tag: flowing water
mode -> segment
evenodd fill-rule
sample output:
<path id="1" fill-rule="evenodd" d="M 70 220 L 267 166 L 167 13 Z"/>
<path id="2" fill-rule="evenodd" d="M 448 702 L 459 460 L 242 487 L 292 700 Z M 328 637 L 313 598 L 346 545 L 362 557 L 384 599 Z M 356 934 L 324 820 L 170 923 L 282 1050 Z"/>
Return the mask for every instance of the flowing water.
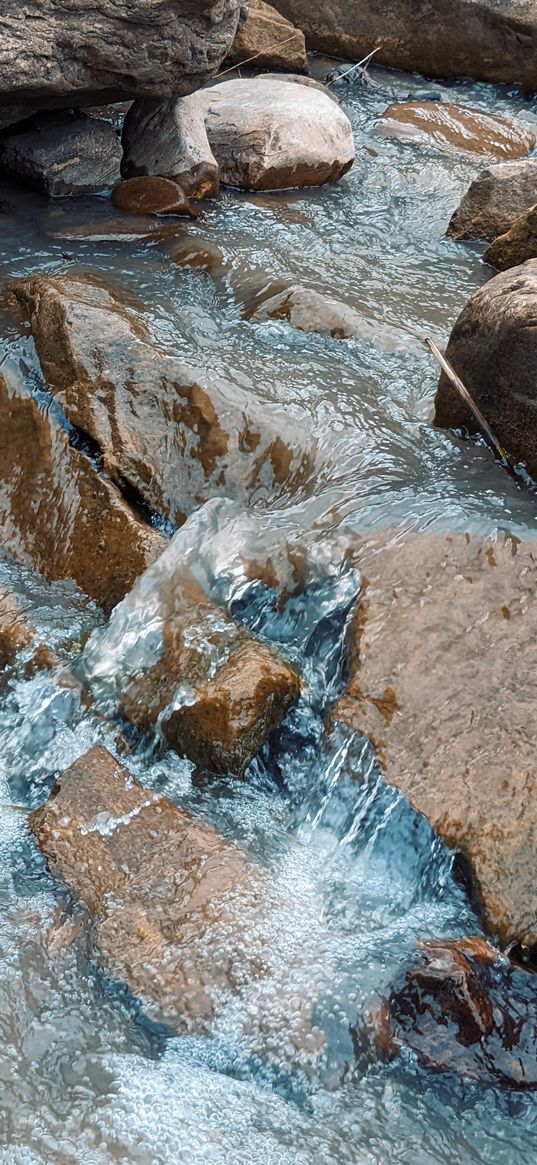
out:
<path id="1" fill-rule="evenodd" d="M 489 531 L 500 525 L 527 534 L 535 527 L 535 492 L 517 487 L 486 450 L 430 428 L 428 420 L 438 374 L 421 342 L 427 333 L 443 344 L 464 301 L 488 276 L 479 246 L 446 241 L 444 231 L 460 196 L 481 165 L 481 158 L 379 138 L 374 122 L 388 101 L 424 87 L 420 80 L 373 69 L 373 85 L 344 89 L 344 101 L 356 133 L 356 166 L 337 187 L 282 196 L 241 196 L 225 191 L 196 225 L 178 224 L 176 240 L 119 238 L 104 198 L 51 206 L 31 193 L 5 191 L 14 208 L 1 219 L 4 274 L 9 278 L 40 271 L 90 270 L 134 292 L 151 332 L 168 351 L 282 406 L 299 402 L 327 455 L 312 496 L 246 514 L 235 502 L 208 503 L 176 537 L 195 555 L 207 586 L 235 615 L 300 663 L 307 679 L 306 694 L 275 742 L 251 766 L 246 780 L 199 781 L 186 760 L 138 748 L 123 761 L 134 775 L 235 838 L 268 871 L 277 908 L 265 920 L 278 962 L 272 978 L 238 994 L 206 1036 L 174 1036 L 149 1024 L 131 998 L 104 978 L 89 959 L 83 933 L 71 936 L 65 901 L 26 834 L 26 809 L 43 802 L 56 775 L 97 740 L 118 753 L 120 732 L 46 672 L 26 679 L 20 666 L 0 688 L 0 849 L 2 872 L 0 931 L 0 1161 L 10 1165 L 169 1165 L 204 1162 L 275 1165 L 503 1165 L 533 1162 L 537 1101 L 427 1071 L 408 1051 L 390 1064 L 355 1060 L 350 1030 L 378 1005 L 401 963 L 422 938 L 476 933 L 480 925 L 454 873 L 451 855 L 403 798 L 385 785 L 365 741 L 341 727 L 324 732 L 324 714 L 341 688 L 343 629 L 360 580 L 332 549 L 348 530 L 382 526 Z M 244 319 L 244 303 L 262 284 L 283 276 L 342 298 L 376 326 L 376 341 L 342 341 L 296 332 L 283 322 L 253 323 Z M 103 621 L 98 609 L 66 583 L 47 586 L 7 560 L 0 562 L 0 578 L 22 595 L 43 637 L 65 661 L 75 659 L 84 636 Z M 245 577 L 244 559 L 305 537 L 313 566 L 304 594 L 283 606 Z M 516 92 L 462 84 L 434 87 L 453 100 L 537 124 L 537 107 Z M 42 387 L 29 340 L 4 312 L 5 367 L 15 368 L 38 393 Z M 322 1053 L 309 1057 L 290 1036 L 297 1008 L 304 997 L 311 1003 L 314 1028 L 322 1033 Z M 186 238 L 221 254 L 216 274 L 173 262 L 173 247 Z"/>

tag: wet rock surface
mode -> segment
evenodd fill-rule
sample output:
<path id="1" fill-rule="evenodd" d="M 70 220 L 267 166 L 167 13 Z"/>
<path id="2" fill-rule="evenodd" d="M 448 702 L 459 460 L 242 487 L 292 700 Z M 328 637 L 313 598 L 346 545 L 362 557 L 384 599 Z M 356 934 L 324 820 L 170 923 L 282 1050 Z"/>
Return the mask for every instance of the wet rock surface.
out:
<path id="1" fill-rule="evenodd" d="M 240 27 L 226 60 L 227 65 L 239 65 L 255 56 L 255 68 L 269 68 L 285 70 L 291 72 L 308 72 L 308 63 L 306 51 L 304 33 L 283 17 L 275 8 L 261 0 L 251 0 L 245 21 Z"/>
<path id="2" fill-rule="evenodd" d="M 165 0 L 156 7 L 151 0 L 135 0 L 131 3 L 102 0 L 97 11 L 85 2 L 65 5 L 55 0 L 32 0 L 31 11 L 23 0 L 0 0 L 0 105 L 23 104 L 45 106 L 93 105 L 100 101 L 125 100 L 139 95 L 178 96 L 204 84 L 217 69 L 234 39 L 239 17 L 239 4 L 234 0 L 196 0 L 194 4 L 181 0 Z"/>
<path id="3" fill-rule="evenodd" d="M 536 140 L 533 133 L 504 118 L 438 101 L 396 102 L 387 108 L 377 126 L 377 132 L 385 136 L 392 136 L 406 142 L 430 142 L 441 147 L 497 156 L 506 160 L 519 157 L 527 153 L 534 147 Z"/>
<path id="4" fill-rule="evenodd" d="M 537 258 L 537 206 L 533 206 L 525 213 L 518 218 L 508 232 L 497 237 L 489 246 L 485 252 L 484 258 L 487 263 L 501 271 L 520 265 L 528 260 Z"/>
<path id="5" fill-rule="evenodd" d="M 279 406 L 258 403 L 239 387 L 223 381 L 207 381 L 194 370 L 161 352 L 151 341 L 145 326 L 133 309 L 105 287 L 79 277 L 38 277 L 12 285 L 12 292 L 29 313 L 36 347 L 46 381 L 72 423 L 91 437 L 100 450 L 106 470 L 119 484 L 128 483 L 146 503 L 178 524 L 210 496 L 223 495 L 251 500 L 291 494 L 306 486 L 315 466 L 315 442 L 307 431 L 299 409 L 291 405 L 284 414 Z"/>
<path id="6" fill-rule="evenodd" d="M 537 158 L 529 158 L 520 161 L 500 163 L 485 170 L 472 182 L 452 217 L 447 230 L 448 237 L 459 239 L 480 239 L 490 241 L 509 230 L 519 216 L 535 204 L 537 200 Z"/>
<path id="7" fill-rule="evenodd" d="M 182 531 L 169 545 L 157 563 L 141 577 L 128 597 L 117 607 L 107 628 L 94 632 L 77 666 L 77 671 L 103 708 L 113 714 L 117 709 L 144 732 L 156 728 L 170 746 L 202 767 L 213 771 L 241 773 L 300 696 L 300 680 L 290 666 L 238 624 L 209 597 L 192 572 L 184 554 L 185 539 Z"/>
<path id="8" fill-rule="evenodd" d="M 387 325 L 381 322 L 377 325 L 367 320 L 351 307 L 331 297 L 296 284 L 279 290 L 269 287 L 268 297 L 255 297 L 253 310 L 248 311 L 249 318 L 260 321 L 269 319 L 286 320 L 294 327 L 301 331 L 326 334 L 339 339 L 364 339 L 377 344 L 381 347 L 391 351 L 407 346 L 407 342 Z"/>
<path id="9" fill-rule="evenodd" d="M 97 745 L 66 770 L 54 788 L 50 800 L 29 817 L 29 827 L 46 859 L 50 871 L 90 913 L 93 955 L 110 976 L 128 985 L 152 1020 L 183 1030 L 202 1028 L 233 992 L 263 973 L 263 940 L 255 941 L 254 924 L 263 907 L 265 876 L 236 845 L 224 839 L 212 826 L 196 820 L 166 799 L 136 783 L 106 749 Z"/>
<path id="10" fill-rule="evenodd" d="M 16 595 L 0 584 L 0 669 L 12 664 L 18 652 L 31 644 L 35 635 L 35 631 Z"/>
<path id="11" fill-rule="evenodd" d="M 186 215 L 193 218 L 198 215 L 189 202 L 180 186 L 166 178 L 155 176 L 147 176 L 127 179 L 119 182 L 112 191 L 112 201 L 114 206 L 124 213 L 139 215 L 158 214 Z"/>
<path id="12" fill-rule="evenodd" d="M 537 398 L 534 372 L 537 349 L 537 339 L 534 325 L 537 296 L 537 259 L 494 277 L 471 297 L 454 325 L 446 352 L 447 357 L 478 404 L 498 439 L 514 462 L 524 461 L 533 476 L 537 475 Z M 446 376 L 442 373 L 435 399 L 435 424 L 446 428 L 463 427 L 475 432 L 475 421 Z"/>
<path id="13" fill-rule="evenodd" d="M 39 116 L 30 125 L 0 141 L 0 166 L 12 176 L 17 177 L 50 197 L 82 196 L 95 193 L 114 186 L 120 175 L 121 145 L 116 131 L 110 122 L 81 113 L 51 113 Z"/>
<path id="14" fill-rule="evenodd" d="M 162 175 L 178 183 L 189 196 L 195 198 L 214 197 L 218 192 L 220 177 L 219 166 L 211 150 L 205 127 L 205 106 L 198 93 L 177 100 L 164 101 L 139 99 L 133 103 L 125 119 L 122 137 L 123 152 L 122 171 L 124 178 L 129 178 L 141 175 Z"/>
<path id="15" fill-rule="evenodd" d="M 99 475 L 86 456 L 71 445 L 67 434 L 27 391 L 16 386 L 8 387 L 0 376 L 0 516 L 1 522 L 0 543 L 16 560 L 37 570 L 48 580 L 73 578 L 82 589 L 108 611 L 129 591 L 137 577 L 165 546 L 165 539 L 138 519 L 111 483 Z"/>
<path id="16" fill-rule="evenodd" d="M 346 0 L 332 0 L 312 3 L 308 0 L 274 0 L 274 7 L 305 31 L 307 48 L 357 62 L 378 46 L 377 62 L 387 66 L 437 77 L 471 77 L 475 79 L 500 82 L 519 82 L 532 91 L 536 88 L 535 59 L 537 48 L 537 16 L 531 0 L 447 0 L 433 11 L 428 0 L 392 0 L 381 6 L 374 0 L 363 0 L 358 7 L 350 6 Z"/>
<path id="17" fill-rule="evenodd" d="M 333 714 L 368 737 L 388 781 L 401 790 L 415 808 L 426 816 L 443 839 L 466 857 L 487 927 L 505 943 L 516 941 L 531 947 L 537 942 L 537 905 L 534 856 L 537 835 L 535 751 L 533 697 L 528 681 L 536 666 L 533 626 L 537 544 L 501 533 L 484 541 L 475 535 L 440 535 L 374 536 L 356 552 L 364 586 L 350 638 L 350 681 Z"/>
<path id="18" fill-rule="evenodd" d="M 410 1047 L 429 1068 L 453 1072 L 480 1083 L 497 1084 L 506 1089 L 537 1089 L 537 982 L 534 974 L 512 964 L 479 936 L 466 939 L 429 941 L 422 946 L 394 986 L 388 1004 L 385 1022 L 389 1028 L 389 1037 L 395 1044 Z"/>

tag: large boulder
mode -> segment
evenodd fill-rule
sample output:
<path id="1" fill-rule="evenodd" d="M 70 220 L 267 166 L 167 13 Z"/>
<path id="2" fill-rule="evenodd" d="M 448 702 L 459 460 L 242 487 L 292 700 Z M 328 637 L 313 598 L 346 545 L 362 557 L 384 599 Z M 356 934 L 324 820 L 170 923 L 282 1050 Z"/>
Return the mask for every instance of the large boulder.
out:
<path id="1" fill-rule="evenodd" d="M 364 590 L 351 629 L 348 687 L 333 714 L 369 738 L 385 775 L 432 824 L 442 838 L 464 856 L 487 927 L 506 944 L 517 941 L 532 948 L 537 942 L 537 876 L 534 856 L 537 843 L 537 705 L 531 681 L 537 667 L 537 542 L 501 533 L 485 539 L 467 534 L 451 534 L 374 535 L 356 550 Z"/>
<path id="2" fill-rule="evenodd" d="M 34 568 L 49 580 L 72 579 L 108 612 L 131 588 L 135 580 L 166 546 L 166 540 L 149 526 L 140 521 L 113 484 L 100 474 L 85 455 L 72 444 L 64 428 L 60 427 L 50 410 L 43 409 L 34 397 L 17 384 L 9 386 L 0 378 L 0 543 L 17 561 Z"/>
<path id="3" fill-rule="evenodd" d="M 519 216 L 537 202 L 537 158 L 528 158 L 520 161 L 500 163 L 482 171 L 469 187 L 452 217 L 447 232 L 448 236 L 457 239 L 481 239 L 490 241 L 509 230 Z"/>
<path id="4" fill-rule="evenodd" d="M 225 840 L 216 830 L 133 780 L 106 749 L 97 745 L 64 772 L 45 805 L 31 814 L 28 825 L 45 857 L 50 871 L 88 911 L 92 954 L 111 977 L 127 985 L 152 1019 L 178 1030 L 201 1029 L 238 988 L 264 973 L 263 935 L 258 925 L 266 892 L 266 876 L 234 843 Z"/>
<path id="5" fill-rule="evenodd" d="M 115 129 L 109 121 L 82 113 L 67 113 L 47 113 L 32 121 L 30 125 L 0 140 L 0 167 L 11 175 L 33 186 L 50 197 L 82 196 L 95 193 L 114 186 L 120 177 L 121 145 Z"/>
<path id="6" fill-rule="evenodd" d="M 517 219 L 508 232 L 497 237 L 488 247 L 483 257 L 487 263 L 501 271 L 523 264 L 528 260 L 537 258 L 537 205 L 534 205 Z"/>
<path id="7" fill-rule="evenodd" d="M 469 300 L 454 325 L 446 352 L 446 356 L 479 406 L 498 439 L 514 462 L 525 461 L 530 474 L 537 476 L 537 385 L 535 374 L 537 355 L 537 337 L 535 326 L 537 299 L 537 260 L 530 260 L 495 277 L 478 290 Z M 463 427 L 476 432 L 475 418 L 442 372 L 435 399 L 435 423 L 444 428 Z"/>
<path id="8" fill-rule="evenodd" d="M 360 0 L 360 4 L 349 4 L 348 0 L 314 0 L 273 0 L 274 7 L 305 31 L 307 48 L 357 62 L 374 49 L 378 49 L 375 59 L 379 64 L 436 77 L 469 76 L 479 80 L 499 82 L 519 82 L 532 91 L 537 87 L 537 12 L 530 0 L 447 0 L 432 6 L 430 0 L 387 0 L 382 5 L 376 0 Z"/>
<path id="9" fill-rule="evenodd" d="M 308 72 L 308 64 L 304 33 L 283 17 L 275 8 L 261 0 L 250 0 L 246 20 L 240 26 L 226 61 L 228 65 L 239 65 L 246 61 L 251 61 L 254 67 L 276 69 L 292 72 Z"/>
<path id="10" fill-rule="evenodd" d="M 85 0 L 67 4 L 54 0 L 32 0 L 30 7 L 25 0 L 0 0 L 0 108 L 11 106 L 14 120 L 20 120 L 17 111 L 21 105 L 36 108 L 89 105 L 144 96 L 178 96 L 191 92 L 205 83 L 215 73 L 233 42 L 240 14 L 239 0 L 163 0 L 101 0 L 97 9 Z"/>
<path id="11" fill-rule="evenodd" d="M 107 627 L 94 632 L 77 665 L 77 671 L 104 711 L 112 715 L 118 710 L 143 731 L 156 728 L 170 746 L 202 767 L 214 771 L 241 773 L 300 695 L 300 682 L 291 667 L 226 614 L 200 585 L 188 562 L 188 524 L 174 538 L 158 561 L 142 576 L 126 599 L 116 608 Z"/>
<path id="12" fill-rule="evenodd" d="M 445 102 L 424 100 L 393 103 L 387 107 L 376 127 L 376 133 L 408 142 L 432 143 L 443 148 L 449 147 L 479 154 L 487 154 L 511 160 L 527 153 L 535 146 L 536 138 L 529 128 L 519 126 L 505 118 Z"/>
<path id="13" fill-rule="evenodd" d="M 194 369 L 163 353 L 152 341 L 139 315 L 113 291 L 82 277 L 37 276 L 12 285 L 12 291 L 28 312 L 34 340 L 45 378 L 72 424 L 91 437 L 101 454 L 108 474 L 122 486 L 126 483 L 142 500 L 178 525 L 206 499 L 217 494 L 250 500 L 293 494 L 304 486 L 315 470 L 316 447 L 301 409 L 289 405 L 287 409 L 256 401 L 254 394 L 222 380 L 207 380 Z"/>
<path id="14" fill-rule="evenodd" d="M 352 166 L 355 154 L 352 129 L 348 118 L 328 90 L 316 83 L 306 84 L 309 79 L 268 75 L 246 80 L 229 80 L 176 102 L 135 102 L 126 118 L 123 135 L 124 158 L 121 169 L 125 177 L 140 174 L 159 174 L 177 181 L 189 195 L 214 194 L 218 170 L 222 183 L 245 189 L 270 190 L 317 185 L 337 180 Z"/>

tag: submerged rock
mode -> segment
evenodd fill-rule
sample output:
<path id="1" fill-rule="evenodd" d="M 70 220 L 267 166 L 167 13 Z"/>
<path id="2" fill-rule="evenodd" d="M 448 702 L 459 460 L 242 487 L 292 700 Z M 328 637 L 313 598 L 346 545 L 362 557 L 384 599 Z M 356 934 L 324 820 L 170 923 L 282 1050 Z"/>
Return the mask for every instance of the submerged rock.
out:
<path id="1" fill-rule="evenodd" d="M 39 107 L 87 105 L 153 95 L 163 97 L 188 93 L 205 83 L 216 71 L 231 45 L 237 29 L 240 11 L 239 0 L 198 0 L 193 4 L 183 0 L 163 0 L 157 5 L 147 0 L 132 0 L 128 5 L 114 0 L 100 0 L 98 8 L 82 0 L 67 5 L 59 0 L 32 0 L 31 9 L 19 0 L 0 0 L 0 105 L 27 104 Z"/>
<path id="2" fill-rule="evenodd" d="M 384 112 L 375 129 L 384 136 L 392 136 L 404 141 L 415 142 L 432 141 L 435 145 L 451 147 L 479 154 L 490 154 L 505 159 L 513 159 L 527 153 L 536 145 L 535 135 L 526 127 L 522 128 L 505 118 L 439 101 L 408 101 L 391 104 Z"/>
<path id="3" fill-rule="evenodd" d="M 36 347 L 46 381 L 72 423 L 95 441 L 110 476 L 121 485 L 127 483 L 145 502 L 178 524 L 209 497 L 217 495 L 253 500 L 293 494 L 305 485 L 315 471 L 316 445 L 298 408 L 263 404 L 237 385 L 219 380 L 207 381 L 192 368 L 168 356 L 153 344 L 141 319 L 117 294 L 83 277 L 39 276 L 12 285 L 12 292 L 28 311 Z"/>
<path id="4" fill-rule="evenodd" d="M 270 284 L 266 298 L 258 299 L 249 317 L 255 320 L 284 319 L 300 331 L 325 334 L 338 339 L 364 339 L 390 351 L 408 348 L 408 343 L 395 330 L 382 323 L 376 324 L 363 318 L 357 311 L 334 298 L 294 283 L 277 292 Z"/>
<path id="5" fill-rule="evenodd" d="M 116 131 L 110 122 L 84 113 L 51 113 L 42 115 L 25 128 L 0 140 L 0 168 L 36 188 L 50 197 L 66 197 L 92 194 L 114 186 L 120 175 L 121 145 Z"/>
<path id="6" fill-rule="evenodd" d="M 164 102 L 156 100 L 138 100 L 133 103 L 125 119 L 122 137 L 123 150 L 122 173 L 125 178 L 141 175 L 162 175 L 178 183 L 189 196 L 195 198 L 209 198 L 217 195 L 220 178 L 219 167 L 210 147 L 205 127 L 205 106 L 198 93 L 181 99 Z"/>
<path id="7" fill-rule="evenodd" d="M 35 631 L 30 622 L 16 595 L 0 584 L 0 670 L 12 664 L 18 652 L 31 644 L 34 638 Z"/>
<path id="8" fill-rule="evenodd" d="M 484 258 L 487 263 L 501 271 L 520 265 L 528 260 L 537 258 L 537 205 L 535 205 L 518 218 L 508 232 L 497 237 L 489 246 L 485 252 Z"/>
<path id="9" fill-rule="evenodd" d="M 360 0 L 359 5 L 350 5 L 347 0 L 313 0 L 273 0 L 274 7 L 304 30 L 308 49 L 357 62 L 377 47 L 375 62 L 409 72 L 419 72 L 428 77 L 453 77 L 468 76 L 477 80 L 520 83 L 532 91 L 536 89 L 537 15 L 533 5 L 526 0 L 447 0 L 432 10 L 430 0 L 388 0 L 380 6 L 378 0 Z"/>
<path id="10" fill-rule="evenodd" d="M 487 539 L 465 534 L 447 536 L 433 533 L 373 537 L 355 552 L 362 575 L 363 592 L 350 633 L 349 685 L 334 710 L 335 717 L 368 736 L 385 775 L 432 824 L 442 838 L 466 857 L 487 927 L 506 944 L 517 941 L 530 947 L 537 943 L 537 878 L 534 856 L 537 839 L 536 709 L 529 679 L 537 667 L 537 641 L 535 633 L 537 543 L 501 533 Z"/>
<path id="11" fill-rule="evenodd" d="M 261 0 L 251 0 L 245 22 L 240 26 L 225 63 L 239 65 L 255 56 L 253 64 L 256 69 L 269 68 L 308 73 L 308 65 L 304 33 L 287 20 L 272 6 Z"/>
<path id="12" fill-rule="evenodd" d="M 471 296 L 455 324 L 446 351 L 446 356 L 479 406 L 498 439 L 514 462 L 524 461 L 530 473 L 537 477 L 537 385 L 535 377 L 537 354 L 537 337 L 535 327 L 535 316 L 537 301 L 537 260 L 531 260 L 492 279 Z M 463 427 L 476 432 L 476 422 L 447 377 L 442 373 L 435 398 L 435 423 L 444 428 Z"/>
<path id="13" fill-rule="evenodd" d="M 534 974 L 516 966 L 477 935 L 466 939 L 431 941 L 424 943 L 392 989 L 384 1020 L 389 1029 L 389 1038 L 397 1046 L 402 1044 L 411 1048 L 429 1068 L 454 1072 L 479 1083 L 496 1084 L 508 1089 L 537 1089 L 537 981 Z"/>
<path id="14" fill-rule="evenodd" d="M 135 781 L 104 747 L 97 745 L 62 774 L 48 802 L 30 815 L 29 825 L 52 873 L 90 913 L 93 954 L 109 975 L 129 986 L 151 1019 L 184 1030 L 203 1027 L 236 989 L 264 973 L 263 940 L 254 923 L 261 912 L 266 889 L 266 877 L 234 843 L 225 840 L 216 830 Z"/>
<path id="15" fill-rule="evenodd" d="M 32 567 L 49 580 L 74 579 L 83 591 L 108 611 L 130 590 L 136 578 L 158 555 L 166 544 L 165 539 L 139 520 L 112 484 L 100 475 L 85 455 L 71 445 L 66 433 L 29 393 L 18 387 L 8 387 L 0 376 L 0 544 L 19 562 Z"/>
<path id="16" fill-rule="evenodd" d="M 481 239 L 490 241 L 509 230 L 519 216 L 537 202 L 537 158 L 529 158 L 515 162 L 499 163 L 480 173 L 470 186 L 453 215 L 447 230 L 447 236 L 458 239 Z"/>
<path id="17" fill-rule="evenodd" d="M 152 176 L 130 178 L 122 181 L 116 185 L 112 193 L 112 201 L 115 207 L 124 213 L 142 215 L 152 214 L 185 215 L 195 219 L 199 214 L 191 205 L 184 192 L 178 184 L 164 177 Z"/>
<path id="18" fill-rule="evenodd" d="M 116 608 L 107 627 L 93 634 L 78 663 L 78 672 L 104 710 L 111 714 L 118 710 L 143 731 L 156 727 L 170 746 L 202 767 L 214 771 L 242 773 L 269 735 L 276 728 L 300 694 L 300 681 L 290 666 L 238 624 L 209 597 L 192 572 L 185 556 L 186 528 L 173 539 L 157 563 L 141 577 L 127 598 Z"/>

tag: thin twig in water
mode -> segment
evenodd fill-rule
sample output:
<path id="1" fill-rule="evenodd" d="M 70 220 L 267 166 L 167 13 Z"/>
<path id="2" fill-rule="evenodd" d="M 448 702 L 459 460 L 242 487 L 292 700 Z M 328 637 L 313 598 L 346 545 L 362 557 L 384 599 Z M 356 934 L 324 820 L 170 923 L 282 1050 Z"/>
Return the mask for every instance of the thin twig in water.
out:
<path id="1" fill-rule="evenodd" d="M 241 67 L 250 63 L 258 58 L 274 51 L 281 48 L 285 45 L 296 39 L 297 32 L 295 31 L 292 36 L 288 37 L 284 41 L 278 42 L 258 52 L 249 58 L 230 67 L 217 74 L 215 79 L 219 79 L 224 76 L 232 72 L 236 71 Z"/>
<path id="2" fill-rule="evenodd" d="M 495 436 L 489 424 L 482 413 L 479 407 L 451 365 L 432 340 L 426 336 L 425 342 L 441 368 L 472 413 L 485 439 L 502 464 L 513 473 L 513 469 L 507 454 Z"/>
<path id="3" fill-rule="evenodd" d="M 362 75 L 364 75 L 374 55 L 379 52 L 381 46 L 378 46 L 361 60 L 343 72 L 336 70 L 325 79 L 327 84 L 330 84 L 336 81 L 339 82 L 343 80 L 358 69 L 362 68 Z"/>

